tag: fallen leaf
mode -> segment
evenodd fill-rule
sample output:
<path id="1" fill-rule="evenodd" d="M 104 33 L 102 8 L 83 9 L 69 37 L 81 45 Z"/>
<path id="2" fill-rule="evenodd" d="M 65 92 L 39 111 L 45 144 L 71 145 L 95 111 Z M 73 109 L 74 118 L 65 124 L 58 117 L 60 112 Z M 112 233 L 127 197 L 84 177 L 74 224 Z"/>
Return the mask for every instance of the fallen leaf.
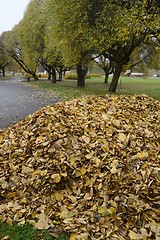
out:
<path id="1" fill-rule="evenodd" d="M 130 230 L 129 233 L 130 240 L 131 239 L 135 240 L 144 239 L 144 236 L 140 234 L 135 233 L 135 232 Z"/>
<path id="2" fill-rule="evenodd" d="M 9 236 L 6 236 L 1 239 L 1 240 L 5 240 L 9 239 Z"/>
<path id="3" fill-rule="evenodd" d="M 88 144 L 90 143 L 90 138 L 87 136 L 83 135 L 82 138 L 83 141 Z"/>
<path id="4" fill-rule="evenodd" d="M 71 234 L 70 236 L 70 240 L 76 240 L 76 234 Z"/>
<path id="5" fill-rule="evenodd" d="M 39 217 L 39 219 L 37 223 L 35 224 L 36 228 L 41 229 L 47 229 L 51 226 L 48 224 L 48 217 L 43 214 L 40 214 Z"/>
<path id="6" fill-rule="evenodd" d="M 61 179 L 60 175 L 58 174 L 53 174 L 51 175 L 51 179 L 52 179 L 54 183 L 59 183 Z"/>

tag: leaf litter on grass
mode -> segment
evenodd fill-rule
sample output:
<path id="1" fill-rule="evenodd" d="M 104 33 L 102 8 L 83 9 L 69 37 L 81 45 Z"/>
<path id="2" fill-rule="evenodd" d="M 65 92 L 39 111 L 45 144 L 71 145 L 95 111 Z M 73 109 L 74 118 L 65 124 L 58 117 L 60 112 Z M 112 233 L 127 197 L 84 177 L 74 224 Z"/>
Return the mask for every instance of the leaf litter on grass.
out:
<path id="1" fill-rule="evenodd" d="M 11 224 L 15 222 L 19 224 L 31 223 L 39 229 L 48 229 L 54 235 L 65 231 L 71 234 L 70 239 L 155 239 L 160 240 L 160 199 L 159 195 L 160 169 L 160 102 L 145 95 L 123 96 L 117 96 L 107 95 L 106 98 L 98 97 L 86 97 L 59 103 L 45 107 L 29 116 L 22 121 L 5 130 L 0 130 L 0 220 Z"/>

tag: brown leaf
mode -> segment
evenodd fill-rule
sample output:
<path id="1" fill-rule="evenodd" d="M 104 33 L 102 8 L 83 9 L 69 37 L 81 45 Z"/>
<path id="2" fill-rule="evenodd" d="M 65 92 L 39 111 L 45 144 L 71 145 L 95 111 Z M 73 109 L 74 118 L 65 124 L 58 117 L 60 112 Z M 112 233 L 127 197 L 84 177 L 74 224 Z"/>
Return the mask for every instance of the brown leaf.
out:
<path id="1" fill-rule="evenodd" d="M 51 226 L 48 224 L 48 217 L 46 215 L 42 214 L 39 215 L 39 220 L 36 224 L 35 226 L 39 229 L 47 229 Z"/>

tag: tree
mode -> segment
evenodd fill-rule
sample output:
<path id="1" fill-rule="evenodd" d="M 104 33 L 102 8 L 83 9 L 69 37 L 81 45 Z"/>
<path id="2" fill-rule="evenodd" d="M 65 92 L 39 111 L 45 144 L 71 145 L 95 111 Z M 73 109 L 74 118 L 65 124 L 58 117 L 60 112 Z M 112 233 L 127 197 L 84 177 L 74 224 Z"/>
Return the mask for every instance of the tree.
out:
<path id="1" fill-rule="evenodd" d="M 0 40 L 0 68 L 2 71 L 3 76 L 5 76 L 5 70 L 7 66 L 11 60 L 9 58 L 4 45 L 4 37 L 5 33 L 3 33 L 2 35 L 1 33 Z"/>
<path id="2" fill-rule="evenodd" d="M 114 72 L 114 62 L 111 61 L 107 58 L 102 55 L 98 57 L 94 59 L 94 60 L 99 67 L 102 68 L 105 74 L 105 76 L 104 83 L 107 84 L 108 84 L 109 73 L 110 74 Z"/>
<path id="3" fill-rule="evenodd" d="M 46 69 L 49 75 L 49 79 L 52 83 L 56 83 L 56 69 L 58 69 L 60 76 L 64 66 L 63 62 L 63 58 L 59 49 L 55 43 L 54 40 L 48 39 L 48 31 L 50 31 L 50 26 L 48 26 L 48 13 L 45 8 L 44 0 L 32 0 L 28 6 L 23 18 L 18 27 L 18 35 L 20 43 L 23 47 L 24 51 L 24 57 L 25 61 L 30 67 L 37 66 L 40 64 Z M 36 19 L 35 17 L 36 14 Z"/>
<path id="4" fill-rule="evenodd" d="M 123 69 L 124 70 L 130 69 L 131 71 L 135 71 L 142 72 L 146 74 L 147 74 L 149 69 L 154 68 L 156 69 L 158 67 L 159 63 L 158 58 L 159 60 L 159 52 L 156 45 L 152 42 L 144 42 L 136 48 L 132 54 L 131 54 L 129 63 L 127 64 L 126 65 Z"/>
<path id="5" fill-rule="evenodd" d="M 48 4 L 51 18 L 54 28 L 53 33 L 62 48 L 64 52 L 65 59 L 73 63 L 80 64 L 83 62 L 86 63 L 91 53 L 98 52 L 111 62 L 114 63 L 114 74 L 109 89 L 110 92 L 115 92 L 120 75 L 124 65 L 130 61 L 130 57 L 134 50 L 152 34 L 157 34 L 159 30 L 157 27 L 159 22 L 159 10 L 157 1 L 151 0 L 145 0 L 141 1 L 137 0 L 133 1 L 129 0 L 117 1 L 119 0 L 78 0 L 74 1 L 68 0 L 64 1 L 62 0 L 56 1 L 46 0 Z"/>
<path id="6" fill-rule="evenodd" d="M 126 64 L 130 61 L 130 57 L 134 50 L 148 38 L 149 38 L 151 34 L 157 34 L 159 30 L 157 27 L 158 26 L 159 18 L 156 1 L 110 1 L 110 4 L 106 5 L 108 3 L 105 1 L 105 6 L 97 16 L 100 17 L 95 21 L 95 25 L 92 31 L 95 39 L 93 46 L 107 58 L 109 58 L 110 61 L 115 63 L 115 69 L 113 77 L 109 89 L 110 92 L 115 92 L 121 72 L 125 64 Z"/>
<path id="7" fill-rule="evenodd" d="M 23 47 L 23 55 L 24 61 L 27 65 L 29 68 L 34 69 L 36 70 L 39 64 L 39 60 L 42 58 L 44 50 L 44 41 L 45 21 L 43 9 L 43 0 L 31 0 L 27 8 L 23 18 L 19 23 L 17 28 L 17 32 L 19 44 Z"/>
<path id="8" fill-rule="evenodd" d="M 36 68 L 30 68 L 26 63 L 24 60 L 24 54 L 23 47 L 19 44 L 17 30 L 17 25 L 10 31 L 5 32 L 4 42 L 5 48 L 7 52 L 7 53 L 20 67 L 21 68 L 27 73 L 31 75 L 32 75 L 35 80 L 38 80 L 36 73 Z"/>
<path id="9" fill-rule="evenodd" d="M 48 69 L 49 74 L 51 77 L 51 81 L 52 83 L 56 83 L 57 82 L 56 71 L 59 73 L 59 79 L 62 80 L 62 72 L 66 70 L 65 63 L 64 65 L 64 60 L 62 55 L 62 51 L 61 50 L 57 44 L 54 40 L 55 39 L 50 39 L 50 34 L 48 34 L 48 27 L 50 26 L 47 26 L 45 30 L 45 50 L 43 56 L 43 61 L 41 58 L 41 62 L 44 67 L 46 66 L 46 69 Z"/>
<path id="10" fill-rule="evenodd" d="M 66 0 L 66 1 L 61 0 L 59 1 L 46 0 L 46 8 L 49 15 L 48 21 L 49 31 L 48 30 L 49 35 L 49 39 L 54 39 L 59 47 L 62 51 L 65 66 L 76 66 L 78 80 L 77 81 L 77 86 L 84 87 L 85 83 L 85 76 L 87 72 L 88 68 L 88 62 L 91 56 L 90 49 L 88 43 L 88 30 L 83 23 L 84 23 L 85 19 L 85 8 L 84 1 L 79 1 L 78 4 L 75 4 L 75 1 Z"/>

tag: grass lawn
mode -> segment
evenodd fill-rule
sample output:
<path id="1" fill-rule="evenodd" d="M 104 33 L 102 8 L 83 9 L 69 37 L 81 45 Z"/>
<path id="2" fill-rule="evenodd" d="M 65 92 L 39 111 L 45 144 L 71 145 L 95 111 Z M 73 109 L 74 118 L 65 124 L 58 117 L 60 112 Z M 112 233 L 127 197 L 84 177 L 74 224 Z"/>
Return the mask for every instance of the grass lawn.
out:
<path id="1" fill-rule="evenodd" d="M 145 94 L 156 99 L 160 100 L 160 78 L 135 78 L 131 77 L 131 78 L 122 77 L 120 83 L 121 81 L 121 87 L 118 91 L 118 93 L 125 94 Z"/>
<path id="2" fill-rule="evenodd" d="M 65 80 L 65 79 L 61 82 L 57 82 L 56 84 L 52 84 L 47 80 L 41 80 L 36 82 L 32 81 L 29 84 L 43 88 L 52 90 L 53 91 L 58 94 L 65 100 L 72 99 L 77 97 L 81 97 L 87 95 L 99 95 L 104 96 L 107 92 L 109 85 L 110 84 L 104 84 L 104 78 L 102 77 L 94 77 L 90 79 L 86 79 L 86 84 L 84 88 L 78 88 L 76 85 L 76 80 Z M 117 94 L 145 94 L 150 96 L 156 99 L 160 100 L 160 78 L 147 78 L 121 77 L 118 84 L 117 90 Z"/>

